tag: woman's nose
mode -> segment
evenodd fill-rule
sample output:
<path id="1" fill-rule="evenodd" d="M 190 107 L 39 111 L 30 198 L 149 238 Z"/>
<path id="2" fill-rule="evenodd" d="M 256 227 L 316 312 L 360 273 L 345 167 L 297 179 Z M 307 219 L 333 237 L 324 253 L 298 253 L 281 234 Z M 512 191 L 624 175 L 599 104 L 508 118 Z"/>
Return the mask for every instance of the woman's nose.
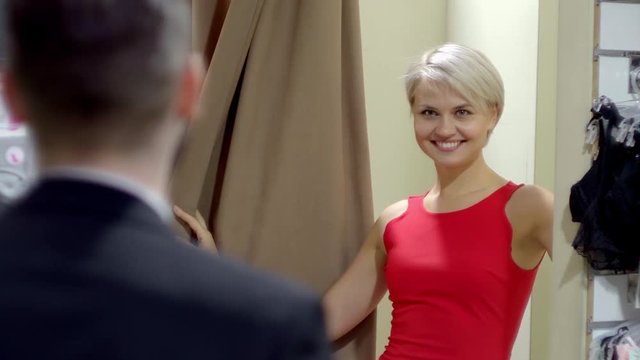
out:
<path id="1" fill-rule="evenodd" d="M 442 116 L 438 121 L 435 131 L 436 135 L 444 138 L 449 137 L 455 134 L 456 130 L 454 119 L 448 116 Z"/>

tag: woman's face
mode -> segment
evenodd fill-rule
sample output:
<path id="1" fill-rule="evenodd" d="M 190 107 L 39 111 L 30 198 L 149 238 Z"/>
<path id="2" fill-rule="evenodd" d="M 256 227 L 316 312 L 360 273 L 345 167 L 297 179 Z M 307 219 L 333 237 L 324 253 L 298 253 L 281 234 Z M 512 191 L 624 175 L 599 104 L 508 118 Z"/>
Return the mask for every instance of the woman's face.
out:
<path id="1" fill-rule="evenodd" d="M 454 168 L 463 168 L 470 165 L 482 155 L 482 149 L 486 145 L 489 134 L 497 122 L 497 112 L 495 108 L 489 109 L 481 109 L 474 106 L 459 94 L 449 88 L 427 87 L 424 82 L 416 86 L 412 108 L 414 120 L 414 129 L 416 140 L 422 151 L 432 159 L 437 167 Z"/>

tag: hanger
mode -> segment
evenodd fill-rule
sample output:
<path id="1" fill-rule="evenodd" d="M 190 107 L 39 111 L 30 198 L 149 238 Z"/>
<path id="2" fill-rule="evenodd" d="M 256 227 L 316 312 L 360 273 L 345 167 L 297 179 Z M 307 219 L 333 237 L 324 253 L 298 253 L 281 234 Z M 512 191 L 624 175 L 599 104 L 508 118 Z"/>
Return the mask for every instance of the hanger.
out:
<path id="1" fill-rule="evenodd" d="M 637 67 L 629 72 L 629 80 L 632 100 L 614 101 L 608 97 L 603 95 L 594 100 L 592 107 L 594 117 L 587 127 L 586 145 L 592 146 L 598 137 L 599 123 L 603 116 L 607 120 L 614 120 L 613 126 L 611 130 L 611 135 L 616 143 L 624 143 L 625 146 L 631 148 L 636 145 L 636 139 L 640 132 L 640 67 Z"/>
<path id="2" fill-rule="evenodd" d="M 617 102 L 615 103 L 621 107 L 620 109 L 621 115 L 626 118 L 640 117 L 640 67 L 637 67 L 632 70 L 629 73 L 630 94 L 632 98 L 631 100 Z"/>

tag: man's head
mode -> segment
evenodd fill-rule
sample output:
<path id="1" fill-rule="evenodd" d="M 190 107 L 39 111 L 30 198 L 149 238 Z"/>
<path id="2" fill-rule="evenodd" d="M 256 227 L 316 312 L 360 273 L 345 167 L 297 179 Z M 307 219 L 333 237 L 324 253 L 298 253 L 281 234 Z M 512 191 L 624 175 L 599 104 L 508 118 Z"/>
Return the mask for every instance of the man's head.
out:
<path id="1" fill-rule="evenodd" d="M 190 7 L 187 0 L 6 0 L 8 23 L 8 76 L 5 82 L 10 107 L 29 122 L 35 133 L 38 144 L 46 151 L 64 144 L 89 151 L 116 148 L 127 151 L 143 145 L 149 134 L 157 130 L 161 124 L 171 118 L 191 116 L 197 94 L 190 54 Z"/>

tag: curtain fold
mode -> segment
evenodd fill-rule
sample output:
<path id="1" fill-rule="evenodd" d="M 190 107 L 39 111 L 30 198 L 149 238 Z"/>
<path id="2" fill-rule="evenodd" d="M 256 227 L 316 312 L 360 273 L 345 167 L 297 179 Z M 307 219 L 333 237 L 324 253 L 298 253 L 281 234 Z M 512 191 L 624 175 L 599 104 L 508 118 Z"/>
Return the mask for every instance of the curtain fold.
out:
<path id="1" fill-rule="evenodd" d="M 211 193 L 212 184 L 204 182 L 214 178 L 219 158 L 223 135 L 229 111 L 256 27 L 263 0 L 239 0 L 230 2 L 226 15 L 222 16 L 224 22 L 213 52 L 204 81 L 201 97 L 201 115 L 191 129 L 184 149 L 175 167 L 171 182 L 172 196 L 175 203 L 182 206 L 192 213 L 201 202 L 202 192 Z M 193 35 L 194 49 L 205 51 L 212 32 L 218 25 L 212 21 L 216 14 L 207 14 L 202 11 L 220 9 L 216 1 L 202 0 L 192 0 L 194 17 Z M 209 209 L 199 208 L 205 216 L 209 214 Z"/>
<path id="2" fill-rule="evenodd" d="M 185 151 L 177 165 L 172 184 L 174 201 L 192 212 L 197 208 L 211 219 L 216 240 L 225 254 L 306 284 L 321 294 L 342 274 L 355 255 L 373 222 L 360 41 L 358 0 L 327 1 L 235 0 L 230 2 L 225 16 L 219 15 L 225 7 L 207 2 L 206 8 L 218 14 L 202 14 L 194 0 L 194 49 L 206 49 L 216 39 L 202 95 L 202 116 L 192 130 Z M 375 320 L 373 315 L 338 343 L 337 359 L 374 359 Z M 217 27 L 216 19 L 223 19 L 223 27 Z M 209 32 L 205 36 L 196 31 Z"/>

